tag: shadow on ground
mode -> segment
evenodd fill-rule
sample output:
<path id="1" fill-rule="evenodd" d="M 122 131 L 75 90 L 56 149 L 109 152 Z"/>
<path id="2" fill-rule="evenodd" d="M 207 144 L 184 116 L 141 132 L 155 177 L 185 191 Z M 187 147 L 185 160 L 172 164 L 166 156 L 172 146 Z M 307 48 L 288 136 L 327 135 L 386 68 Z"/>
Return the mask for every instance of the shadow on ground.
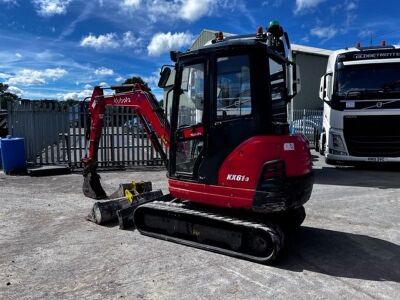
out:
<path id="1" fill-rule="evenodd" d="M 390 188 L 400 188 L 400 169 L 396 167 L 374 167 L 361 167 L 341 167 L 337 168 L 333 167 L 323 167 L 320 169 L 314 169 L 315 179 L 315 184 L 331 185 L 348 186 L 369 187 L 373 187 L 385 189 Z"/>
<path id="2" fill-rule="evenodd" d="M 302 227 L 288 239 L 287 254 L 282 260 L 277 267 L 288 270 L 299 272 L 306 270 L 323 274 L 340 277 L 379 281 L 387 281 L 400 282 L 400 246 L 384 240 L 370 237 L 365 235 L 360 235 L 323 229 L 307 227 Z"/>

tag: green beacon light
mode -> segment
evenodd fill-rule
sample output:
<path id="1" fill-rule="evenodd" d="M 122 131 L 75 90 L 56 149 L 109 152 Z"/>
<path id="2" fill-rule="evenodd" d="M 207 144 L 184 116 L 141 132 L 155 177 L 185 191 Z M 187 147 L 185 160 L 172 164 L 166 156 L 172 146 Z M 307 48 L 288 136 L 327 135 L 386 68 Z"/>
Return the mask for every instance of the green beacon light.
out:
<path id="1" fill-rule="evenodd" d="M 267 30 L 267 32 L 271 33 L 274 37 L 279 38 L 283 35 L 283 28 L 282 28 L 277 20 L 271 20 L 268 25 Z"/>

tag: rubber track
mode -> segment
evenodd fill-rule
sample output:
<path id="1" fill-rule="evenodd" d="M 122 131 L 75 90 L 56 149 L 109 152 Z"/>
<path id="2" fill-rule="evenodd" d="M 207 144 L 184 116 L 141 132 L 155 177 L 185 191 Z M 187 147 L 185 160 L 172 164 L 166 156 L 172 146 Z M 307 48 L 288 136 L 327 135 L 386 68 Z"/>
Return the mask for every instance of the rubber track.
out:
<path id="1" fill-rule="evenodd" d="M 204 211 L 187 208 L 184 203 L 158 201 L 154 201 L 140 206 L 135 212 L 135 214 L 144 208 L 180 214 L 190 215 L 200 217 L 211 220 L 221 221 L 226 223 L 230 223 L 233 227 L 238 226 L 244 226 L 253 229 L 262 230 L 270 235 L 274 244 L 274 248 L 271 254 L 266 257 L 261 257 L 235 251 L 215 246 L 204 244 L 167 235 L 144 230 L 137 227 L 137 228 L 141 234 L 193 247 L 231 256 L 259 263 L 267 264 L 275 260 L 279 255 L 284 245 L 284 235 L 281 229 L 275 224 L 258 223 L 250 220 L 239 219 L 234 217 L 220 215 Z"/>

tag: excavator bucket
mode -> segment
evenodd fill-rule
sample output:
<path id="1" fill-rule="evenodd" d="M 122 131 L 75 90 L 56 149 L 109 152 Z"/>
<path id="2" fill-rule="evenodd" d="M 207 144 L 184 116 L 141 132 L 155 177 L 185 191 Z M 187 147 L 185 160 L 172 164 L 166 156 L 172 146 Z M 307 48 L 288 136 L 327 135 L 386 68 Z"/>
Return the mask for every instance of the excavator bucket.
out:
<path id="1" fill-rule="evenodd" d="M 104 190 L 101 185 L 100 180 L 100 176 L 96 173 L 89 173 L 85 175 L 84 174 L 83 191 L 84 195 L 87 197 L 98 200 L 103 199 L 107 199 L 107 196 Z"/>
<path id="2" fill-rule="evenodd" d="M 143 193 L 152 191 L 152 182 L 149 181 L 145 182 L 143 181 L 139 182 L 131 181 L 133 182 L 125 183 L 121 183 L 116 191 L 109 196 L 110 199 L 112 199 L 124 197 L 128 196 L 129 198 L 129 194 L 134 195 L 141 194 Z"/>

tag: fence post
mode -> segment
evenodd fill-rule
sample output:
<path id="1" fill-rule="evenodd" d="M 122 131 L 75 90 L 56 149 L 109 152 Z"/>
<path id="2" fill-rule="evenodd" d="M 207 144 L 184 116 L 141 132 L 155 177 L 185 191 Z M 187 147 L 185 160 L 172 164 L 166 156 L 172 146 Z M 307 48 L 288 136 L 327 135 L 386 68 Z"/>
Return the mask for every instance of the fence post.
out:
<path id="1" fill-rule="evenodd" d="M 11 102 L 7 102 L 7 123 L 8 133 L 9 135 L 13 135 L 13 103 Z"/>

